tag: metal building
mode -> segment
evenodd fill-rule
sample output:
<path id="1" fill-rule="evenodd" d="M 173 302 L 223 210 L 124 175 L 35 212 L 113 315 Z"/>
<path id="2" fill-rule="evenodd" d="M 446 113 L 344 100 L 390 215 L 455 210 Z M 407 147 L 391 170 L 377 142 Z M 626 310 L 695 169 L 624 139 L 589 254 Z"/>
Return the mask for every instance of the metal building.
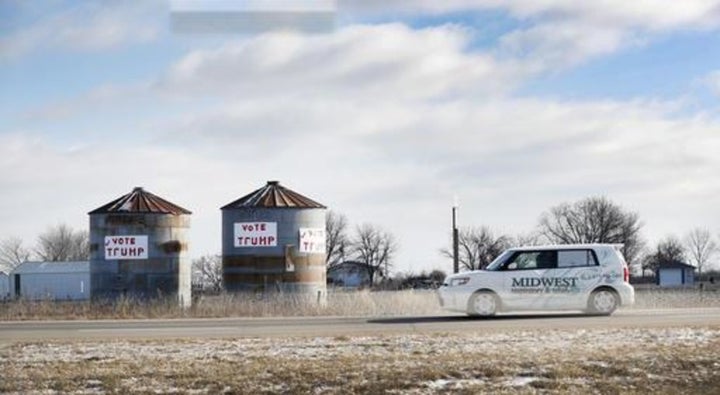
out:
<path id="1" fill-rule="evenodd" d="M 90 251 L 91 294 L 94 299 L 113 298 L 120 296 L 139 298 L 165 297 L 171 295 L 176 295 L 181 306 L 189 306 L 191 302 L 191 263 L 188 254 L 187 232 L 190 226 L 190 216 L 191 212 L 138 187 L 131 192 L 90 212 Z"/>
<path id="2" fill-rule="evenodd" d="M 8 299 L 10 295 L 9 292 L 9 276 L 6 272 L 2 271 L 0 271 L 0 301 Z"/>
<path id="3" fill-rule="evenodd" d="M 24 262 L 11 271 L 9 278 L 9 289 L 10 297 L 32 300 L 84 300 L 89 298 L 90 292 L 90 279 L 89 262 L 85 261 L 78 262 Z"/>
<path id="4" fill-rule="evenodd" d="M 673 287 L 692 286 L 695 282 L 695 267 L 679 261 L 673 261 L 675 262 L 664 263 L 658 266 L 656 270 L 657 285 L 664 287 Z"/>
<path id="5" fill-rule="evenodd" d="M 223 277 L 226 290 L 233 292 L 239 291 L 286 292 L 310 296 L 324 302 L 326 294 L 325 206 L 313 200 L 282 186 L 276 181 L 269 181 L 265 186 L 221 208 L 222 212 L 222 231 Z"/>

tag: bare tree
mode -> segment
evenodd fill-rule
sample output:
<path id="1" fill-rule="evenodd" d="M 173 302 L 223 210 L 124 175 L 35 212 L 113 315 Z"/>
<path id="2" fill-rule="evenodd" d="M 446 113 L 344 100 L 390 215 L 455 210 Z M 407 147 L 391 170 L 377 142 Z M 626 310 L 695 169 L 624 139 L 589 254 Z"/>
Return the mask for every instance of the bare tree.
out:
<path id="1" fill-rule="evenodd" d="M 677 238 L 673 236 L 668 236 L 657 244 L 655 251 L 647 256 L 645 260 L 645 264 L 643 266 L 643 270 L 656 270 L 660 265 L 673 263 L 676 262 L 682 262 L 685 258 L 685 249 L 681 241 Z"/>
<path id="2" fill-rule="evenodd" d="M 31 252 L 23 246 L 23 240 L 17 237 L 10 237 L 0 241 L 0 269 L 4 269 L 10 271 L 20 264 L 30 259 L 31 255 Z"/>
<path id="3" fill-rule="evenodd" d="M 206 255 L 192 261 L 192 282 L 197 286 L 204 291 L 217 293 L 223 290 L 223 281 L 222 258 L 220 255 Z"/>
<path id="4" fill-rule="evenodd" d="M 447 275 L 444 271 L 436 269 L 431 271 L 428 275 L 430 279 L 438 284 L 441 285 L 447 276 Z"/>
<path id="5" fill-rule="evenodd" d="M 698 269 L 698 274 L 702 274 L 703 268 L 717 250 L 717 246 L 715 242 L 712 238 L 711 233 L 708 229 L 698 228 L 694 228 L 685 236 L 685 246 L 689 256 L 695 263 Z"/>
<path id="6" fill-rule="evenodd" d="M 509 243 L 511 246 L 515 246 L 519 247 L 524 246 L 535 246 L 543 244 L 542 240 L 543 236 L 536 232 L 530 232 L 528 233 L 524 233 L 518 234 L 514 236 L 509 237 Z"/>
<path id="7" fill-rule="evenodd" d="M 511 244 L 511 238 L 505 235 L 495 235 L 493 231 L 486 225 L 481 227 L 473 227 L 461 229 L 458 233 L 459 256 L 458 259 L 461 267 L 466 270 L 478 270 L 486 267 Z M 440 253 L 447 257 L 453 258 L 453 254 L 452 249 L 443 248 Z"/>
<path id="8" fill-rule="evenodd" d="M 623 254 L 628 262 L 633 262 L 638 256 L 642 249 L 643 243 L 641 236 L 641 230 L 642 226 L 637 213 L 626 211 L 605 197 L 590 197 L 571 204 L 564 203 L 554 207 L 542 214 L 539 223 L 539 231 L 549 242 L 561 244 L 588 243 L 600 243 L 623 244 Z"/>
<path id="9" fill-rule="evenodd" d="M 335 266 L 343 262 L 348 248 L 349 240 L 347 233 L 347 220 L 345 216 L 330 210 L 326 216 L 326 262 L 328 268 Z"/>
<path id="10" fill-rule="evenodd" d="M 398 246 L 394 236 L 376 226 L 367 224 L 356 227 L 356 234 L 355 238 L 351 243 L 351 249 L 355 259 L 364 264 L 369 271 L 371 284 L 374 283 L 375 275 L 378 274 L 383 277 L 387 277 L 395 254 L 397 252 Z"/>
<path id="11" fill-rule="evenodd" d="M 636 274 L 634 273 L 640 272 L 641 276 L 644 278 L 646 274 L 646 271 L 650 269 L 648 266 L 649 258 L 652 252 L 644 243 L 642 248 L 632 263 L 628 263 L 628 265 L 631 269 L 631 274 Z"/>
<path id="12" fill-rule="evenodd" d="M 46 261 L 77 261 L 89 259 L 89 235 L 87 231 L 82 230 L 76 231 L 66 224 L 60 224 L 47 230 L 38 237 L 38 243 L 35 251 L 39 259 Z"/>

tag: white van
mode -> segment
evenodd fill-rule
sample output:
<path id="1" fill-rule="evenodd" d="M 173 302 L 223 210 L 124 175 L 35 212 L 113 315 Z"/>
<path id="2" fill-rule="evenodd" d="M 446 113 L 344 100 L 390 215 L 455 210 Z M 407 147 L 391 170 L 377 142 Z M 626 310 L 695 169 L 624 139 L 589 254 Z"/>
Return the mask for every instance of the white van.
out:
<path id="1" fill-rule="evenodd" d="M 632 305 L 634 301 L 634 289 L 629 283 L 629 273 L 627 265 L 617 246 L 608 244 L 542 246 L 511 248 L 500 255 L 484 270 L 471 271 L 448 276 L 437 292 L 441 306 L 447 310 L 464 312 L 472 316 L 490 316 L 500 311 L 581 310 L 591 314 L 610 315 L 620 306 Z"/>

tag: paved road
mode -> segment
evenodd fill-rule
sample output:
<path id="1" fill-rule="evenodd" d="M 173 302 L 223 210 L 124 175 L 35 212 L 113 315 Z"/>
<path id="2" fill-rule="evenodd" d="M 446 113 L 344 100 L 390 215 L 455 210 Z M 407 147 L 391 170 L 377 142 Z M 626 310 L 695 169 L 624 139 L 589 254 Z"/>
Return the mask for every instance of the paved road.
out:
<path id="1" fill-rule="evenodd" d="M 405 317 L 391 318 L 339 317 L 257 318 L 149 320 L 48 321 L 20 322 L 0 322 L 0 343 L 5 345 L 25 341 L 69 341 L 122 339 L 207 338 L 235 338 L 239 337 L 380 335 L 406 333 L 461 332 L 474 333 L 486 331 L 497 331 L 527 329 L 651 328 L 664 327 L 720 327 L 720 308 L 700 308 L 694 309 L 640 310 L 620 311 L 609 317 L 596 317 L 572 314 L 503 315 L 489 319 L 473 319 L 463 316 Z"/>

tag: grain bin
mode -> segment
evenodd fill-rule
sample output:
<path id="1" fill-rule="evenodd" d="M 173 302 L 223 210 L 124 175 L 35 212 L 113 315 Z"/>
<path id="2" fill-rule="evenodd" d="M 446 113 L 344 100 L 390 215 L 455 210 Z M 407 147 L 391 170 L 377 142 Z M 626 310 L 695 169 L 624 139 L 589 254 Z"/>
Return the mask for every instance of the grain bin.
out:
<path id="1" fill-rule="evenodd" d="M 128 194 L 90 212 L 90 250 L 91 298 L 96 299 L 115 298 L 121 296 L 137 298 L 149 298 L 176 295 L 181 306 L 189 306 L 191 302 L 191 264 L 188 254 L 187 232 L 189 228 L 191 212 L 138 187 Z"/>
<path id="2" fill-rule="evenodd" d="M 326 293 L 325 206 L 298 193 L 281 186 L 277 181 L 269 181 L 265 186 L 221 208 L 222 216 L 223 277 L 226 290 L 233 292 L 243 291 L 258 292 L 285 292 L 307 296 L 324 302 Z"/>

